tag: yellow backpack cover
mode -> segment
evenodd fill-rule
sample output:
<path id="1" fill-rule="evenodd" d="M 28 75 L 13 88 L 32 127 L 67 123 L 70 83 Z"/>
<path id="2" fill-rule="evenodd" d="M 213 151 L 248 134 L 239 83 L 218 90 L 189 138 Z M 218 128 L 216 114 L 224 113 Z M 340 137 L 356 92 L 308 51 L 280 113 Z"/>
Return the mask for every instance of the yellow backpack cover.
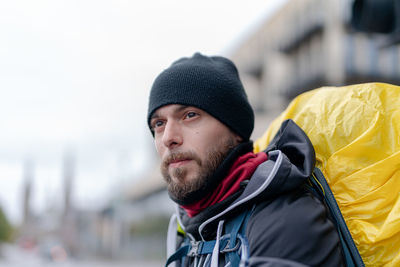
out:
<path id="1" fill-rule="evenodd" d="M 324 87 L 304 93 L 295 98 L 281 115 L 273 121 L 263 136 L 254 142 L 254 151 L 258 152 L 264 150 L 272 139 L 283 121 L 287 119 L 292 119 L 303 129 L 310 139 L 315 149 L 316 155 L 316 165 L 323 173 L 335 197 L 353 239 L 366 266 L 400 266 L 400 87 L 382 83 L 369 83 L 340 87 Z"/>

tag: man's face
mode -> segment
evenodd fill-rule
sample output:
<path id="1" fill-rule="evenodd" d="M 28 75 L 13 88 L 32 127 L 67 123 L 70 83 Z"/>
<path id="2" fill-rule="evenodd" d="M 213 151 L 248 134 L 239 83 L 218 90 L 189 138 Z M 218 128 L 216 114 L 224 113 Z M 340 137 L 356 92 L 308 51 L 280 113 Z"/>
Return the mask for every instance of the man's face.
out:
<path id="1" fill-rule="evenodd" d="M 184 199 L 187 194 L 203 187 L 207 182 L 209 178 L 225 157 L 229 150 L 235 146 L 242 139 L 235 134 L 226 126 L 206 112 L 195 107 L 172 104 L 159 108 L 153 115 L 151 121 L 151 126 L 154 131 L 156 149 L 162 160 L 161 167 L 161 171 L 168 185 L 169 192 L 178 200 Z"/>

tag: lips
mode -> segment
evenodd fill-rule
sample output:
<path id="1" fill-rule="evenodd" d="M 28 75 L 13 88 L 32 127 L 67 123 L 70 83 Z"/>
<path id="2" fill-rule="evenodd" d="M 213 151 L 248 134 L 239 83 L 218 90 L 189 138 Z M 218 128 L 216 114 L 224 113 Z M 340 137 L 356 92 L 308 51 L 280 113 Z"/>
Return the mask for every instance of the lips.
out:
<path id="1" fill-rule="evenodd" d="M 185 165 L 191 161 L 191 159 L 177 159 L 179 160 L 174 160 L 170 162 L 169 162 L 168 166 L 174 168 L 180 167 Z"/>
<path id="2" fill-rule="evenodd" d="M 197 162 L 201 166 L 200 161 L 195 153 L 191 152 L 192 151 L 188 151 L 186 152 L 173 152 L 165 156 L 165 157 L 162 162 L 162 168 L 166 170 L 169 168 L 176 168 L 181 167 L 192 162 Z"/>

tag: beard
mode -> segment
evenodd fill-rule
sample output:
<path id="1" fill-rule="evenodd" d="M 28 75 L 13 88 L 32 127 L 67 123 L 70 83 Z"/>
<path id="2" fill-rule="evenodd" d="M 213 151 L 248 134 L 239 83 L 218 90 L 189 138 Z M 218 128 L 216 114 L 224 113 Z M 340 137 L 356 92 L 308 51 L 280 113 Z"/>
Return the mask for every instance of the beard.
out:
<path id="1" fill-rule="evenodd" d="M 205 154 L 204 159 L 201 159 L 194 151 L 180 152 L 178 151 L 172 152 L 166 156 L 161 165 L 161 172 L 168 186 L 167 187 L 169 194 L 178 201 L 186 199 L 189 194 L 205 187 L 210 181 L 213 174 L 230 151 L 237 144 L 233 137 L 229 137 L 216 146 L 212 146 Z M 188 170 L 185 166 L 174 168 L 170 171 L 169 168 L 168 163 L 175 160 L 188 159 L 188 158 L 193 160 L 198 167 L 197 172 L 193 174 L 195 176 L 188 179 Z"/>

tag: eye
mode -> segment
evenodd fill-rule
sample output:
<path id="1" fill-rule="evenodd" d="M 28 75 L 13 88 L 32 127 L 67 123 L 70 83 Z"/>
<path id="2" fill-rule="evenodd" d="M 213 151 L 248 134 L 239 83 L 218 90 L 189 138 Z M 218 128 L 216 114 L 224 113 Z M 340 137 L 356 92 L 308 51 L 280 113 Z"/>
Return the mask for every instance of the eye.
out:
<path id="1" fill-rule="evenodd" d="M 195 112 L 189 111 L 191 112 L 189 112 L 185 115 L 186 116 L 184 117 L 189 119 L 197 116 L 199 115 Z"/>
<path id="2" fill-rule="evenodd" d="M 152 128 L 155 129 L 156 129 L 163 126 L 164 125 L 164 121 L 160 120 L 157 120 L 152 123 Z"/>

